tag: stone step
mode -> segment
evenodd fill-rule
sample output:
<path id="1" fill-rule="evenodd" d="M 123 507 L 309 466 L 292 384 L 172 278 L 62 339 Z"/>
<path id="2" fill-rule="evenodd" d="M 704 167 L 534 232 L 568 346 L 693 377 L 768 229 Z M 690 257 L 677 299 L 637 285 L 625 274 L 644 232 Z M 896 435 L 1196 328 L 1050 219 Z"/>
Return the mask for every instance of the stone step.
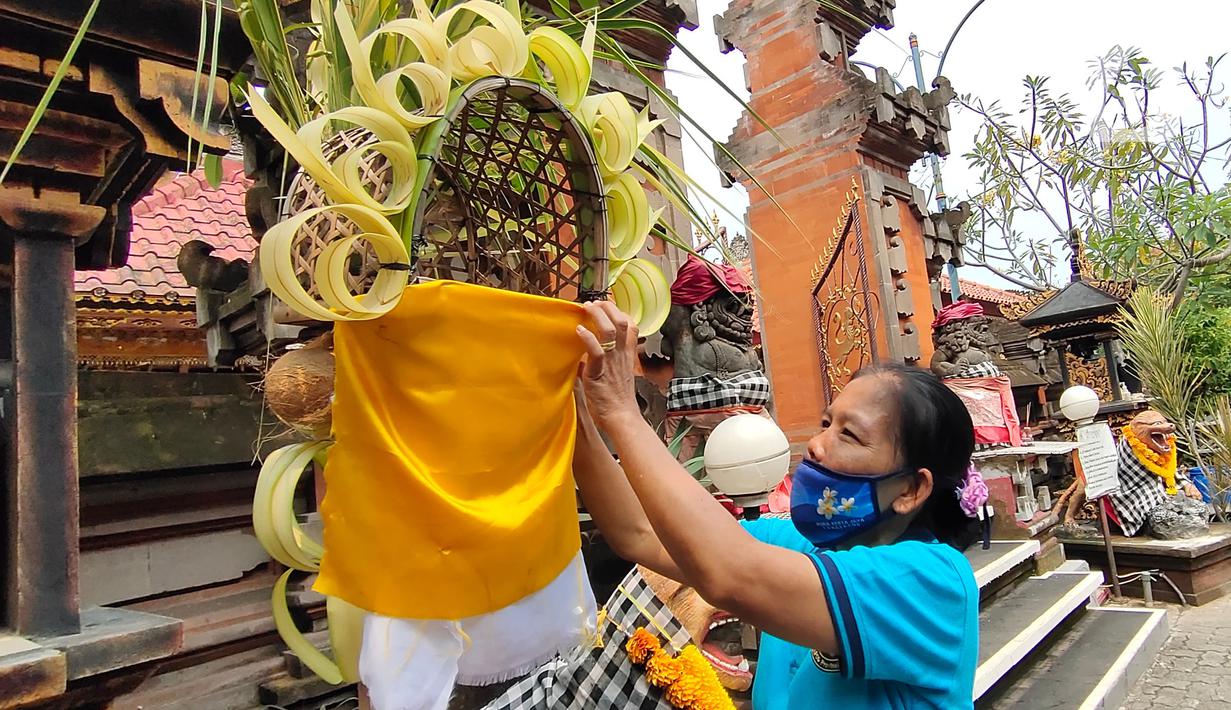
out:
<path id="1" fill-rule="evenodd" d="M 62 636 L 32 639 L 42 647 L 63 652 L 67 663 L 67 678 L 70 682 L 165 659 L 175 654 L 182 646 L 183 632 L 181 620 L 159 615 L 127 609 L 92 607 L 80 611 L 80 632 Z"/>
<path id="2" fill-rule="evenodd" d="M 1168 636 L 1167 613 L 1161 610 L 1108 608 L 1090 608 L 1050 643 L 1013 674 L 1012 680 L 984 696 L 979 706 L 1001 710 L 1112 710 L 1119 708 L 1133 686 L 1149 668 Z"/>
<path id="3" fill-rule="evenodd" d="M 1073 613 L 1085 607 L 1103 580 L 1099 573 L 1064 573 L 1054 572 L 1044 576 L 1028 578 L 1018 586 L 999 597 L 979 613 L 980 650 L 973 697 L 977 700 L 1005 676 Z"/>
<path id="4" fill-rule="evenodd" d="M 1033 540 L 992 540 L 988 550 L 983 549 L 981 543 L 977 543 L 966 550 L 965 555 L 973 568 L 977 582 L 981 590 L 994 586 L 998 582 L 1004 581 L 1032 567 L 1034 557 L 1040 550 L 1040 542 Z"/>

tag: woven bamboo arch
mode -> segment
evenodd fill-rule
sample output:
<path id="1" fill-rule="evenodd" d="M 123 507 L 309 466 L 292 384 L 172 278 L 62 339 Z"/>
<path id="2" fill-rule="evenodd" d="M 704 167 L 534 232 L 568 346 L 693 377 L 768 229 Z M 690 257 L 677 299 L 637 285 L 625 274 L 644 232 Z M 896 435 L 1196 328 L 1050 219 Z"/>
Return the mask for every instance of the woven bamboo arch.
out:
<path id="1" fill-rule="evenodd" d="M 446 125 L 434 156 L 423 156 L 433 161 L 414 218 L 412 252 L 416 273 L 427 277 L 467 281 L 506 289 L 572 300 L 591 300 L 605 293 L 607 282 L 607 230 L 601 174 L 587 133 L 550 92 L 532 82 L 491 76 L 472 83 L 442 120 Z M 425 214 L 442 199 L 452 199 L 464 228 L 447 233 L 426 223 Z"/>
<path id="2" fill-rule="evenodd" d="M 423 143 L 433 147 L 420 157 L 422 185 L 411 231 L 412 270 L 420 277 L 463 281 L 568 300 L 591 300 L 605 296 L 608 271 L 608 244 L 602 179 L 588 134 L 550 92 L 531 82 L 491 76 L 471 83 L 440 122 L 429 127 Z M 326 212 L 309 221 L 296 238 L 293 261 L 301 284 L 312 297 L 319 295 L 312 276 L 317 258 L 329 243 L 359 231 L 344 217 Z M 323 191 L 308 174 L 300 171 L 291 183 L 283 217 L 330 204 Z M 354 254 L 347 284 L 357 292 L 369 288 L 381 266 L 370 249 Z M 392 175 L 385 157 L 371 152 L 363 170 L 372 196 L 381 201 L 389 192 Z M 335 135 L 323 149 L 328 159 L 376 139 L 361 129 L 351 129 Z"/>

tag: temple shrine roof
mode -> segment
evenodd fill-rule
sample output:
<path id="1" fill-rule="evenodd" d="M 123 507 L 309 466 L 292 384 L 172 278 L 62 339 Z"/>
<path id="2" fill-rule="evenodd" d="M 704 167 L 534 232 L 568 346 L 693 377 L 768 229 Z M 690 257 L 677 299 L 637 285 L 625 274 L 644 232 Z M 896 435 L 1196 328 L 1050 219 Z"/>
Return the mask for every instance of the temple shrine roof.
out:
<path id="1" fill-rule="evenodd" d="M 965 299 L 1000 305 L 1020 303 L 1027 299 L 1027 295 L 997 288 L 959 277 L 958 281 L 961 294 Z M 946 293 L 950 292 L 949 280 L 946 274 L 941 274 L 939 278 L 941 289 Z"/>
<path id="2" fill-rule="evenodd" d="M 215 189 L 209 185 L 202 170 L 176 176 L 160 184 L 133 206 L 130 254 L 126 266 L 106 271 L 80 271 L 76 274 L 75 291 L 79 300 L 136 305 L 182 306 L 186 310 L 195 310 L 195 289 L 187 284 L 176 265 L 176 259 L 182 244 L 197 238 L 216 247 L 214 255 L 229 260 L 240 258 L 250 260 L 258 247 L 245 216 L 245 192 L 249 184 L 239 161 L 224 160 L 221 185 Z"/>

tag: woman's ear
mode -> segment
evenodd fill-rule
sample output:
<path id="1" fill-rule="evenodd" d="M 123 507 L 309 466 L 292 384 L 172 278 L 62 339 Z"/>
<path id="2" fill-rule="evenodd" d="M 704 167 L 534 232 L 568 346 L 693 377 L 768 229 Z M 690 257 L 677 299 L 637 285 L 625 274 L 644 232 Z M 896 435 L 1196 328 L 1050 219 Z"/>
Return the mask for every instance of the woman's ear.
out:
<path id="1" fill-rule="evenodd" d="M 933 490 L 934 484 L 932 472 L 925 467 L 917 470 L 914 476 L 906 478 L 906 488 L 893 500 L 892 507 L 898 515 L 906 515 L 919 510 L 931 495 Z"/>

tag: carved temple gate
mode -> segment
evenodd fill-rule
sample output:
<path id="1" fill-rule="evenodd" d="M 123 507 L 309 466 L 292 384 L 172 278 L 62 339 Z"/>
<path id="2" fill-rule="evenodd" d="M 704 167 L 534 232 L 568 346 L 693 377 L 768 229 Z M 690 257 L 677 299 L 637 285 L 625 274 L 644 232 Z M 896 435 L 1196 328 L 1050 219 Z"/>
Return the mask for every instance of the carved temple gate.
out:
<path id="1" fill-rule="evenodd" d="M 877 315 L 880 308 L 879 295 L 869 282 L 865 241 L 858 209 L 859 202 L 858 185 L 853 180 L 838 225 L 834 227 L 812 271 L 812 314 L 820 364 L 823 401 L 827 406 L 855 372 L 862 367 L 878 360 L 876 339 Z"/>

